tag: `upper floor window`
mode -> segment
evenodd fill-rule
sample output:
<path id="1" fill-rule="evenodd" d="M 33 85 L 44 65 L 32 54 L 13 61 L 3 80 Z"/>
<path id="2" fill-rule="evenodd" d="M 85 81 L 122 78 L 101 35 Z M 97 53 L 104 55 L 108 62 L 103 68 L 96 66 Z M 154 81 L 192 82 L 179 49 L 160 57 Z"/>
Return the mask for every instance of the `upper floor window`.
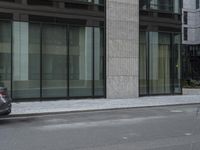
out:
<path id="1" fill-rule="evenodd" d="M 188 28 L 184 27 L 184 41 L 187 41 L 188 39 Z"/>
<path id="2" fill-rule="evenodd" d="M 188 14 L 185 10 L 183 16 L 183 18 L 184 24 L 187 25 L 188 23 Z"/>
<path id="3" fill-rule="evenodd" d="M 65 9 L 63 8 L 70 9 L 80 9 L 85 10 L 98 11 L 102 11 L 100 12 L 104 11 L 104 6 L 105 0 L 27 0 L 28 5 L 39 6 L 51 7 L 60 8 Z"/>
<path id="4" fill-rule="evenodd" d="M 173 7 L 172 0 L 150 0 L 150 8 L 153 9 L 157 9 L 167 11 L 172 11 Z"/>
<path id="5" fill-rule="evenodd" d="M 148 9 L 159 10 L 164 11 L 177 13 L 181 13 L 181 1 L 179 0 L 142 0 L 138 1 L 140 2 L 140 9 Z"/>
<path id="6" fill-rule="evenodd" d="M 27 0 L 28 2 L 28 4 L 33 5 L 41 5 L 52 6 L 53 4 L 66 3 L 81 3 L 85 4 L 89 3 L 87 4 L 91 3 L 99 5 L 103 5 L 104 4 L 104 0 Z"/>
<path id="7" fill-rule="evenodd" d="M 83 2 L 87 2 L 97 4 L 104 4 L 104 0 L 73 0 L 76 1 Z"/>

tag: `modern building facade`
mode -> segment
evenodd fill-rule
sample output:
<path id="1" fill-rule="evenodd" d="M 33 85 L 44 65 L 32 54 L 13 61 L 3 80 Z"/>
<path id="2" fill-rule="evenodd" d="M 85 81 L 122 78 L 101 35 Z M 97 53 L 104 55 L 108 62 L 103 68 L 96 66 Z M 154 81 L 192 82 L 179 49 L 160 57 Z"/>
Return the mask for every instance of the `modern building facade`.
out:
<path id="1" fill-rule="evenodd" d="M 33 100 L 62 99 L 89 98 L 132 98 L 140 96 L 175 94 L 182 94 L 181 77 L 181 12 L 182 0 L 75 0 L 0 0 L 0 83 L 8 88 L 12 97 L 15 101 L 22 100 L 28 101 Z"/>
<path id="2" fill-rule="evenodd" d="M 90 1 L 83 0 L 77 1 L 67 1 L 37 0 L 6 0 L 0 2 L 0 58 L 1 66 L 0 71 L 1 83 L 9 89 L 11 95 L 14 100 L 21 99 L 52 99 L 67 98 L 65 99 L 83 97 L 105 97 L 105 33 L 105 15 L 104 2 L 100 0 Z"/>
<path id="3" fill-rule="evenodd" d="M 198 0 L 193 0 L 187 1 L 189 0 L 184 0 L 183 3 L 183 13 L 182 11 L 183 16 L 182 21 L 183 19 L 182 25 L 183 23 L 182 30 L 183 31 L 182 38 L 184 47 L 183 60 L 183 79 L 184 79 L 186 83 L 184 84 L 190 84 L 189 82 L 192 80 L 198 84 L 200 85 L 200 71 L 199 67 L 200 63 L 200 19 L 200 1 Z"/>

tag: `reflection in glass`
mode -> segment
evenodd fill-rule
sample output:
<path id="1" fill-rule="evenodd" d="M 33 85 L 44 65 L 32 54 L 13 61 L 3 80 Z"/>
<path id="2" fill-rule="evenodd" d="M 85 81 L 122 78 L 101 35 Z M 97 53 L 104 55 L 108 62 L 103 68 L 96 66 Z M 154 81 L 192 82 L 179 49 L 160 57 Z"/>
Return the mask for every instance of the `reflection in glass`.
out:
<path id="1" fill-rule="evenodd" d="M 13 78 L 13 98 L 38 98 L 40 95 L 40 25 L 34 24 L 30 24 L 26 22 L 14 22 L 13 25 Z"/>
<path id="2" fill-rule="evenodd" d="M 99 4 L 103 5 L 104 4 L 104 0 L 94 0 L 94 4 Z"/>
<path id="3" fill-rule="evenodd" d="M 1 21 L 0 24 L 0 87 L 2 86 L 8 88 L 9 92 L 10 92 L 11 88 L 10 86 L 11 74 L 11 36 L 11 23 L 9 22 L 5 22 Z"/>
<path id="4" fill-rule="evenodd" d="M 148 2 L 145 0 L 140 0 L 139 3 L 139 8 L 145 10 L 148 8 Z"/>
<path id="5" fill-rule="evenodd" d="M 141 0 L 139 1 L 140 9 L 147 10 L 145 9 L 149 9 L 160 10 L 165 11 L 177 13 L 181 13 L 181 5 L 180 0 Z"/>
<path id="6" fill-rule="evenodd" d="M 181 34 L 174 34 L 174 60 L 175 64 L 174 69 L 174 92 L 178 94 L 181 93 Z"/>
<path id="7" fill-rule="evenodd" d="M 140 94 L 142 95 L 146 95 L 147 93 L 147 87 L 146 89 L 147 81 L 147 33 L 145 32 L 140 32 L 140 47 L 139 51 L 140 55 L 139 61 L 140 60 L 139 66 L 140 70 L 139 75 L 140 73 L 139 85 L 140 83 Z"/>
<path id="8" fill-rule="evenodd" d="M 103 55 L 104 49 L 104 37 L 103 39 L 104 35 L 103 28 L 96 28 L 98 27 L 94 28 L 94 70 L 95 68 L 94 73 L 94 77 L 95 83 L 94 81 L 95 86 L 94 84 L 95 91 L 94 92 L 95 96 L 103 96 L 104 94 L 104 82 L 103 67 L 104 59 Z"/>
<path id="9" fill-rule="evenodd" d="M 92 96 L 92 82 L 93 76 L 92 78 L 93 73 L 92 68 L 93 68 L 92 64 L 93 48 L 93 32 L 92 34 L 93 28 L 91 27 L 71 27 L 69 33 L 70 40 L 69 47 L 69 66 L 70 64 L 69 73 L 69 80 L 70 78 L 69 85 L 69 91 L 70 91 L 69 95 L 70 97 L 75 96 Z"/>
<path id="10" fill-rule="evenodd" d="M 149 57 L 149 89 L 151 94 L 159 94 L 170 93 L 170 34 L 167 34 L 155 32 L 150 32 L 149 35 L 150 42 Z"/>
<path id="11" fill-rule="evenodd" d="M 104 96 L 104 53 L 104 32 L 103 28 L 97 27 L 69 27 L 66 25 L 35 23 L 21 22 L 13 22 L 13 76 L 12 74 L 13 80 L 12 93 L 14 99 L 27 98 L 66 98 L 81 97 Z M 4 85 L 10 89 L 11 63 L 11 23 L 0 23 L 0 66 L 0 84 Z"/>
<path id="12" fill-rule="evenodd" d="M 139 82 L 140 86 L 140 95 L 147 95 L 170 94 L 180 94 L 181 92 L 181 65 L 180 67 L 181 61 L 180 53 L 181 47 L 181 38 L 180 33 L 169 33 L 149 32 L 140 32 L 140 65 L 139 63 L 140 71 L 140 78 Z"/>
<path id="13" fill-rule="evenodd" d="M 174 5 L 173 3 L 174 9 L 175 14 L 176 13 L 180 13 L 181 11 L 181 7 L 180 0 L 175 0 L 173 1 Z"/>
<path id="14" fill-rule="evenodd" d="M 65 26 L 53 25 L 43 25 L 42 36 L 42 97 L 67 97 L 67 42 L 66 35 L 67 31 Z"/>

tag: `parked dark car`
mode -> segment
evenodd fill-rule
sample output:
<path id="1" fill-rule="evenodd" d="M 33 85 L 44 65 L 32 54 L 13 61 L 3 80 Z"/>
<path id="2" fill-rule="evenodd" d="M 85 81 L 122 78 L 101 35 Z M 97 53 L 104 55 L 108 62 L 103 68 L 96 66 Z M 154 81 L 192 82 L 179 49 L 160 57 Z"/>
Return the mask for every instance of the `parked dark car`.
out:
<path id="1" fill-rule="evenodd" d="M 8 94 L 7 90 L 8 89 L 4 87 L 0 87 L 0 115 L 9 115 L 11 112 L 11 106 L 12 108 L 11 101 L 12 101 Z"/>

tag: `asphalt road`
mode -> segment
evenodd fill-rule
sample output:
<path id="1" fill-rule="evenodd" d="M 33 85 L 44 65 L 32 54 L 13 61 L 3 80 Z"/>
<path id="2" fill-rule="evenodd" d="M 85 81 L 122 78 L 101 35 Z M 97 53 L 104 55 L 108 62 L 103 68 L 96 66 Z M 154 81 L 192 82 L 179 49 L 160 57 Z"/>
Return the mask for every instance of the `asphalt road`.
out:
<path id="1" fill-rule="evenodd" d="M 0 118 L 0 150 L 200 150 L 200 116 L 198 113 L 198 105 L 191 105 L 189 106 L 163 107 L 157 108 L 143 108 L 124 110 L 118 110 L 82 113 L 62 114 L 48 116 L 44 116 L 15 118 Z"/>

